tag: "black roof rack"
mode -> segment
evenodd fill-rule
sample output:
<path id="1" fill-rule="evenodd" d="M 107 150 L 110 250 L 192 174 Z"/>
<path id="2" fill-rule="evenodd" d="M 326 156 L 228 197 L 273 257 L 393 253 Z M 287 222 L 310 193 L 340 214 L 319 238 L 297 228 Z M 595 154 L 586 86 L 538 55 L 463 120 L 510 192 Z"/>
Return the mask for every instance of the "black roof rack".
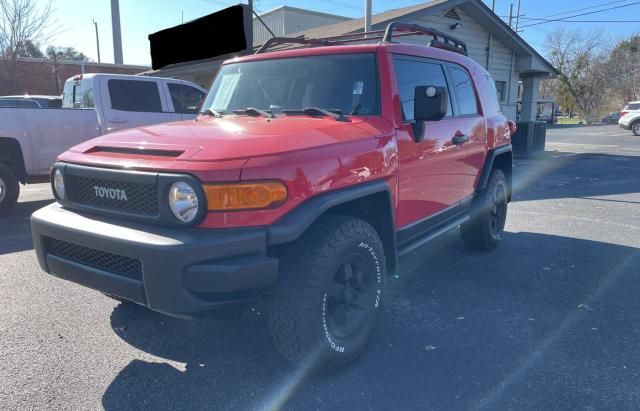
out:
<path id="1" fill-rule="evenodd" d="M 294 38 L 284 37 L 274 37 L 269 39 L 259 47 L 255 54 L 263 53 L 276 46 L 280 45 L 297 44 L 303 46 L 325 46 L 338 45 L 353 42 L 367 40 L 381 40 L 384 42 L 391 42 L 394 38 L 407 36 L 422 35 L 432 36 L 432 40 L 427 43 L 427 46 L 443 49 L 468 56 L 466 43 L 454 37 L 435 29 L 414 24 L 393 22 L 388 24 L 385 30 L 379 30 L 367 32 L 347 34 L 338 36 L 319 38 L 310 38 L 298 37 Z"/>

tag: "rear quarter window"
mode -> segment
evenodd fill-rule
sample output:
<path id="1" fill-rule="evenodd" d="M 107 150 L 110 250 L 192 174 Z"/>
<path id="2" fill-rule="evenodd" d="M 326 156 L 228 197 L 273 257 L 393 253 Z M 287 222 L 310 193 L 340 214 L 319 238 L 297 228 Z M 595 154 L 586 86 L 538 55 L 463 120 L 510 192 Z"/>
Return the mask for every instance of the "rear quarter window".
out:
<path id="1" fill-rule="evenodd" d="M 626 105 L 625 110 L 640 110 L 640 103 L 630 103 Z"/>
<path id="2" fill-rule="evenodd" d="M 491 111 L 498 112 L 502 112 L 501 100 L 496 86 L 496 82 L 494 80 L 491 76 L 485 76 L 486 80 L 487 93 L 490 97 L 490 101 L 486 103 L 490 105 Z M 500 82 L 503 83 L 505 82 Z"/>
<path id="3" fill-rule="evenodd" d="M 458 115 L 474 115 L 479 113 L 476 95 L 471 77 L 464 68 L 456 64 L 447 64 L 459 112 Z"/>
<path id="4" fill-rule="evenodd" d="M 67 81 L 64 86 L 61 107 L 71 109 L 94 109 L 94 102 L 93 83 L 92 79 L 84 79 L 86 80 L 74 81 Z M 60 105 L 56 106 L 60 108 Z"/>

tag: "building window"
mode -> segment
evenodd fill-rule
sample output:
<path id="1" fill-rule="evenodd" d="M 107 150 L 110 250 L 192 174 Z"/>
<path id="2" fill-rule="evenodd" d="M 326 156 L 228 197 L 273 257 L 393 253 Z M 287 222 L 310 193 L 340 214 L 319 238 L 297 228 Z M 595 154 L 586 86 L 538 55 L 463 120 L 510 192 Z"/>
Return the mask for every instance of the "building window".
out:
<path id="1" fill-rule="evenodd" d="M 506 82 L 504 81 L 495 81 L 495 84 L 499 101 L 501 103 L 505 103 L 506 101 L 506 94 L 507 96 L 506 89 Z"/>

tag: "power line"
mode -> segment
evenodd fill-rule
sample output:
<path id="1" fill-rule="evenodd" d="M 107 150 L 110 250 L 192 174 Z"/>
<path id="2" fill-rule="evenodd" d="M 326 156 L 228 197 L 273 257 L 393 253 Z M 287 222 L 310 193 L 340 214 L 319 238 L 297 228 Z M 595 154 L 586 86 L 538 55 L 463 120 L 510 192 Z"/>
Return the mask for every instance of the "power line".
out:
<path id="1" fill-rule="evenodd" d="M 615 0 L 617 1 L 613 1 L 592 6 L 576 9 L 566 11 L 541 17 L 542 19 L 546 18 L 560 16 L 566 14 L 573 13 L 581 11 L 588 10 L 601 7 L 608 6 L 613 4 L 625 2 L 630 0 Z M 535 20 L 532 17 L 531 20 Z M 530 18 L 526 18 L 524 19 L 528 19 Z"/>
<path id="2" fill-rule="evenodd" d="M 608 8 L 590 12 L 578 14 L 561 18 L 555 19 L 551 19 L 547 21 L 543 21 L 522 26 L 524 28 L 544 24 L 551 22 L 555 22 L 562 21 L 572 18 L 587 15 L 599 13 L 606 11 L 618 9 L 639 4 L 640 4 L 640 0 L 636 2 L 626 4 Z"/>
<path id="3" fill-rule="evenodd" d="M 640 22 L 640 20 L 560 20 L 564 23 L 636 23 Z M 559 20 L 537 19 L 531 19 L 533 20 L 545 22 L 556 22 Z M 525 27 L 531 27 L 529 26 L 522 26 Z"/>

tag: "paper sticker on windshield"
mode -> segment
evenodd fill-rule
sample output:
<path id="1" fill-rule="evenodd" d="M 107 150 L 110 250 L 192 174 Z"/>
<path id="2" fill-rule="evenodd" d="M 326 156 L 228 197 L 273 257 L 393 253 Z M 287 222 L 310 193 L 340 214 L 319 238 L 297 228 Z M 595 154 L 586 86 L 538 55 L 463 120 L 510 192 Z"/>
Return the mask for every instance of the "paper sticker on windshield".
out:
<path id="1" fill-rule="evenodd" d="M 241 75 L 241 73 L 235 73 L 231 74 L 224 74 L 221 80 L 219 87 L 211 108 L 223 110 L 227 108 L 233 95 Z"/>
<path id="2" fill-rule="evenodd" d="M 363 95 L 364 83 L 363 81 L 355 81 L 353 85 L 353 95 Z"/>

